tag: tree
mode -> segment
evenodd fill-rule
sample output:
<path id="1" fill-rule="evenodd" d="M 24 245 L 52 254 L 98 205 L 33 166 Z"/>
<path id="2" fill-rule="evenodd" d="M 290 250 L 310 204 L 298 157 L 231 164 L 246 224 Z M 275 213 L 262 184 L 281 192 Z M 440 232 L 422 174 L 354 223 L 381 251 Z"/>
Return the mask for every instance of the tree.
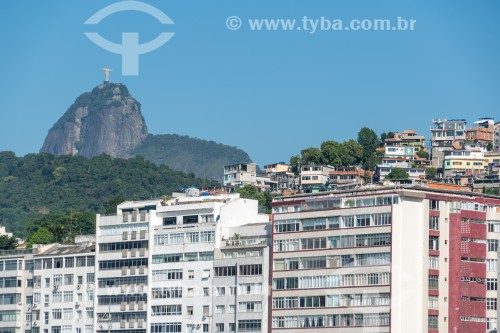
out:
<path id="1" fill-rule="evenodd" d="M 372 130 L 364 126 L 358 133 L 358 137 L 357 142 L 362 146 L 363 150 L 363 157 L 362 162 L 365 169 L 374 170 L 375 165 L 379 163 L 379 160 L 376 154 L 376 148 L 380 147 L 380 142 L 376 133 Z"/>
<path id="2" fill-rule="evenodd" d="M 426 179 L 432 179 L 436 178 L 437 174 L 437 169 L 433 167 L 430 167 L 426 168 Z"/>
<path id="3" fill-rule="evenodd" d="M 345 154 L 343 157 L 343 165 L 346 166 L 350 166 L 359 164 L 362 160 L 363 156 L 363 148 L 359 143 L 352 139 L 351 139 L 347 141 L 346 141 L 342 144 L 344 149 Z"/>
<path id="4" fill-rule="evenodd" d="M 358 132 L 358 136 L 357 140 L 359 144 L 363 147 L 364 155 L 365 157 L 371 155 L 371 153 L 375 151 L 376 148 L 380 147 L 380 142 L 376 133 L 372 130 L 366 127 L 364 127 Z"/>
<path id="5" fill-rule="evenodd" d="M 487 147 L 487 151 L 492 151 L 494 147 L 493 148 L 493 144 L 492 142 L 488 142 L 486 149 Z"/>
<path id="6" fill-rule="evenodd" d="M 322 152 L 321 162 L 324 164 L 331 165 L 336 167 L 347 166 L 351 166 L 357 164 L 361 161 L 363 154 L 363 148 L 356 141 L 352 139 L 341 143 L 334 141 L 326 141 L 321 144 L 321 154 Z"/>
<path id="7" fill-rule="evenodd" d="M 321 164 L 331 165 L 337 167 L 343 165 L 343 156 L 345 156 L 345 152 L 343 148 L 345 148 L 341 144 L 335 141 L 326 141 L 321 144 Z"/>
<path id="8" fill-rule="evenodd" d="M 7 235 L 0 235 L 0 250 L 12 250 L 16 248 L 18 244 L 18 242 L 16 238 L 12 236 L 10 237 Z"/>
<path id="9" fill-rule="evenodd" d="M 409 177 L 408 173 L 402 169 L 400 168 L 394 168 L 386 177 L 386 179 L 395 179 L 399 180 L 404 179 L 408 179 Z"/>
<path id="10" fill-rule="evenodd" d="M 273 199 L 272 194 L 266 191 L 264 192 L 259 192 L 258 188 L 254 185 L 250 184 L 247 184 L 242 187 L 237 188 L 236 191 L 240 193 L 240 197 L 243 198 L 258 200 L 259 206 L 261 210 L 267 213 L 271 213 L 271 204 Z"/>
<path id="11" fill-rule="evenodd" d="M 41 227 L 29 238 L 26 244 L 27 247 L 30 248 L 35 244 L 48 244 L 53 242 L 54 238 L 53 234 L 46 228 L 42 227 Z"/>
<path id="12" fill-rule="evenodd" d="M 386 139 L 390 138 L 394 138 L 395 135 L 394 132 L 390 131 L 391 132 L 385 133 L 385 132 L 381 134 L 380 139 L 381 144 L 383 145 Z"/>
<path id="13" fill-rule="evenodd" d="M 303 149 L 301 152 L 302 159 L 301 163 L 305 165 L 310 164 L 320 164 L 321 160 L 322 154 L 320 149 L 314 147 L 310 147 L 310 148 Z"/>
<path id="14" fill-rule="evenodd" d="M 298 175 L 300 172 L 300 167 L 301 157 L 299 156 L 293 156 L 290 158 L 290 162 L 291 170 L 295 175 Z"/>

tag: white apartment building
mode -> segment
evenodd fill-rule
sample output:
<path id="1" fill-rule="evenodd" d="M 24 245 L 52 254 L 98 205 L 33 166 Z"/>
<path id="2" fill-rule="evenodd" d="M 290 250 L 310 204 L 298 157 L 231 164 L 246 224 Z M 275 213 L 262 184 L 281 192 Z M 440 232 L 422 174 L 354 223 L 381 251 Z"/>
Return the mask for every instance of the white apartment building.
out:
<path id="1" fill-rule="evenodd" d="M 51 244 L 32 249 L 5 251 L 0 252 L 0 315 L 1 325 L 0 332 L 5 333 L 90 333 L 94 332 L 93 328 L 94 254 L 94 246 L 90 244 L 67 245 Z"/>
<path id="2" fill-rule="evenodd" d="M 315 165 L 308 165 L 306 166 L 302 166 L 300 170 L 300 184 L 302 192 L 308 193 L 324 191 L 329 181 L 329 173 L 335 170 L 335 168 L 331 166 Z"/>
<path id="3" fill-rule="evenodd" d="M 224 175 L 223 182 L 224 186 L 243 186 L 247 184 L 251 184 L 256 185 L 257 181 L 256 179 L 257 175 L 257 165 L 254 163 L 238 163 L 224 166 Z"/>
<path id="4" fill-rule="evenodd" d="M 221 230 L 223 236 L 220 248 L 215 250 L 213 289 L 214 293 L 213 302 L 214 312 L 213 321 L 215 325 L 213 332 L 268 332 L 269 296 L 270 275 L 269 266 L 269 252 L 271 241 L 271 223 L 266 223 L 244 225 L 240 227 L 226 227 Z"/>
<path id="5" fill-rule="evenodd" d="M 117 206 L 117 215 L 111 216 L 96 216 L 96 289 L 94 322 L 95 332 L 131 332 L 135 333 L 149 332 L 148 323 L 149 292 L 148 285 L 151 258 L 149 241 L 151 220 L 156 218 L 154 212 L 159 204 L 159 200 L 149 200 L 151 201 L 126 202 Z"/>
<path id="6" fill-rule="evenodd" d="M 116 216 L 97 216 L 96 279 L 97 283 L 95 324 L 98 332 L 129 332 L 133 333 L 152 332 L 226 332 L 230 327 L 214 320 L 214 253 L 222 244 L 222 228 L 232 228 L 235 234 L 238 226 L 266 223 L 270 217 L 258 213 L 258 204 L 256 200 L 241 199 L 237 193 L 211 196 L 187 196 L 175 198 L 165 202 L 158 200 L 121 203 L 118 207 Z M 240 322 L 256 332 L 260 332 L 261 326 L 253 322 Z M 258 265 L 264 260 L 257 254 L 253 261 Z M 268 276 L 268 265 L 265 272 Z"/>

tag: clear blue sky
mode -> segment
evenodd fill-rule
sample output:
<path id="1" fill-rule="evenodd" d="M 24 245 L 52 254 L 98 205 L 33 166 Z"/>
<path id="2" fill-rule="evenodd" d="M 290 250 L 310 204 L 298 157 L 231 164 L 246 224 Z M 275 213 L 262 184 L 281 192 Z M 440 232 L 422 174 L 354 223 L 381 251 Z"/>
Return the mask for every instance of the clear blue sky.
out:
<path id="1" fill-rule="evenodd" d="M 320 145 L 323 140 L 343 140 L 356 137 L 359 127 L 368 126 L 377 132 L 416 129 L 428 137 L 432 117 L 465 118 L 470 122 L 485 116 L 499 117 L 500 97 L 500 4 L 497 0 L 465 1 L 458 0 L 390 1 L 379 0 L 251 1 L 218 0 L 210 1 L 171 0 L 145 1 L 163 11 L 176 23 L 172 26 L 164 26 L 148 15 L 136 12 L 124 12 L 111 15 L 95 27 L 82 24 L 96 11 L 116 1 L 76 0 L 11 0 L 0 2 L 0 150 L 13 150 L 17 155 L 38 152 L 49 129 L 80 94 L 90 90 L 104 79 L 101 68 L 107 65 L 114 69 L 110 81 L 125 83 L 139 102 L 151 134 L 179 133 L 241 147 L 260 165 L 288 159 L 305 147 Z M 255 32 L 245 25 L 235 32 L 226 28 L 226 17 L 238 15 L 244 21 L 251 18 L 314 18 L 349 19 L 382 18 L 395 19 L 399 16 L 416 19 L 415 31 L 353 31 L 308 33 L 303 31 Z M 107 39 L 118 42 L 123 31 L 138 31 L 142 42 L 150 41 L 163 31 L 175 32 L 175 36 L 161 48 L 140 58 L 140 76 L 128 77 L 120 75 L 121 58 L 98 47 L 84 36 L 85 31 L 97 31 Z"/>

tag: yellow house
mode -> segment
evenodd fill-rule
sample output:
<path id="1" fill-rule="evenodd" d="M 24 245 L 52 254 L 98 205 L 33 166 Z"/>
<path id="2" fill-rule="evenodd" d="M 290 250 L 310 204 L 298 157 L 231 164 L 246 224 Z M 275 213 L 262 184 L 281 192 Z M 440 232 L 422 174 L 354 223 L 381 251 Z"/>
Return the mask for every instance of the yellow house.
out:
<path id="1" fill-rule="evenodd" d="M 445 177 L 452 176 L 457 174 L 461 174 L 467 172 L 477 173 L 481 173 L 484 171 L 488 164 L 483 152 L 479 150 L 456 150 L 454 151 L 445 152 L 444 166 L 444 173 Z"/>

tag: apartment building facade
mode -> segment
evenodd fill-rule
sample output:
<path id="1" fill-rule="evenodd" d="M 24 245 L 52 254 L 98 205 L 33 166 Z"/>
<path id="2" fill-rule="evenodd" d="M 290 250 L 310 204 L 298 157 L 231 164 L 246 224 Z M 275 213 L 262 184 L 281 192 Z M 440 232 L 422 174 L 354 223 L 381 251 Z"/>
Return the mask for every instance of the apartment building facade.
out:
<path id="1" fill-rule="evenodd" d="M 220 230 L 223 236 L 220 248 L 215 250 L 213 289 L 213 302 L 214 312 L 213 321 L 215 325 L 213 332 L 245 332 L 250 331 L 269 332 L 268 321 L 270 311 L 269 306 L 270 264 L 271 222 L 256 224 L 251 224 L 238 227 L 227 227 Z"/>
<path id="2" fill-rule="evenodd" d="M 240 163 L 236 164 L 226 165 L 224 167 L 223 182 L 224 186 L 243 186 L 247 184 L 251 184 L 256 185 L 257 169 L 257 165 L 254 163 Z"/>
<path id="3" fill-rule="evenodd" d="M 0 252 L 0 316 L 2 333 L 93 333 L 94 297 L 94 245 L 90 244 L 65 245 L 53 244 L 32 249 L 6 251 Z"/>
<path id="4" fill-rule="evenodd" d="M 488 332 L 496 327 L 496 249 L 500 236 L 500 199 L 472 193 L 468 194 L 411 186 L 403 187 L 386 187 L 312 195 L 303 195 L 277 198 L 273 204 L 273 243 L 272 332 L 313 332 L 337 329 L 342 332 L 407 332 L 410 327 L 412 332 Z"/>
<path id="5" fill-rule="evenodd" d="M 433 119 L 433 127 L 431 127 L 431 145 L 432 167 L 439 168 L 443 168 L 444 152 L 461 148 L 466 139 L 466 125 L 467 123 L 465 119 L 453 119 L 449 120 L 445 119 Z"/>
<path id="6" fill-rule="evenodd" d="M 482 173 L 486 170 L 487 165 L 487 159 L 485 159 L 483 150 L 477 149 L 471 149 L 469 150 L 459 150 L 449 151 L 445 152 L 444 157 L 444 165 L 443 163 L 444 175 L 445 177 L 449 177 L 459 175 L 463 175 L 468 172 L 473 174 Z"/>
<path id="7" fill-rule="evenodd" d="M 252 318 L 228 322 L 216 317 L 220 312 L 223 304 L 216 305 L 214 288 L 215 276 L 219 271 L 214 269 L 214 251 L 220 254 L 221 245 L 227 246 L 222 239 L 231 237 L 222 231 L 235 233 L 242 226 L 269 222 L 268 215 L 258 213 L 258 204 L 256 200 L 240 199 L 238 194 L 229 194 L 210 196 L 200 196 L 193 194 L 164 201 L 160 200 L 125 202 L 117 206 L 117 216 L 97 216 L 96 278 L 97 282 L 95 327 L 97 332 L 129 332 L 133 333 L 166 332 L 229 332 L 230 328 L 239 327 L 248 331 L 261 332 L 268 325 L 262 322 L 263 311 L 256 312 Z M 252 270 L 244 270 L 240 280 L 261 280 L 269 275 L 269 268 L 264 263 L 265 243 L 251 246 L 259 248 L 245 259 Z M 227 286 L 228 296 L 231 289 Z M 235 283 L 237 288 L 244 288 Z"/>

